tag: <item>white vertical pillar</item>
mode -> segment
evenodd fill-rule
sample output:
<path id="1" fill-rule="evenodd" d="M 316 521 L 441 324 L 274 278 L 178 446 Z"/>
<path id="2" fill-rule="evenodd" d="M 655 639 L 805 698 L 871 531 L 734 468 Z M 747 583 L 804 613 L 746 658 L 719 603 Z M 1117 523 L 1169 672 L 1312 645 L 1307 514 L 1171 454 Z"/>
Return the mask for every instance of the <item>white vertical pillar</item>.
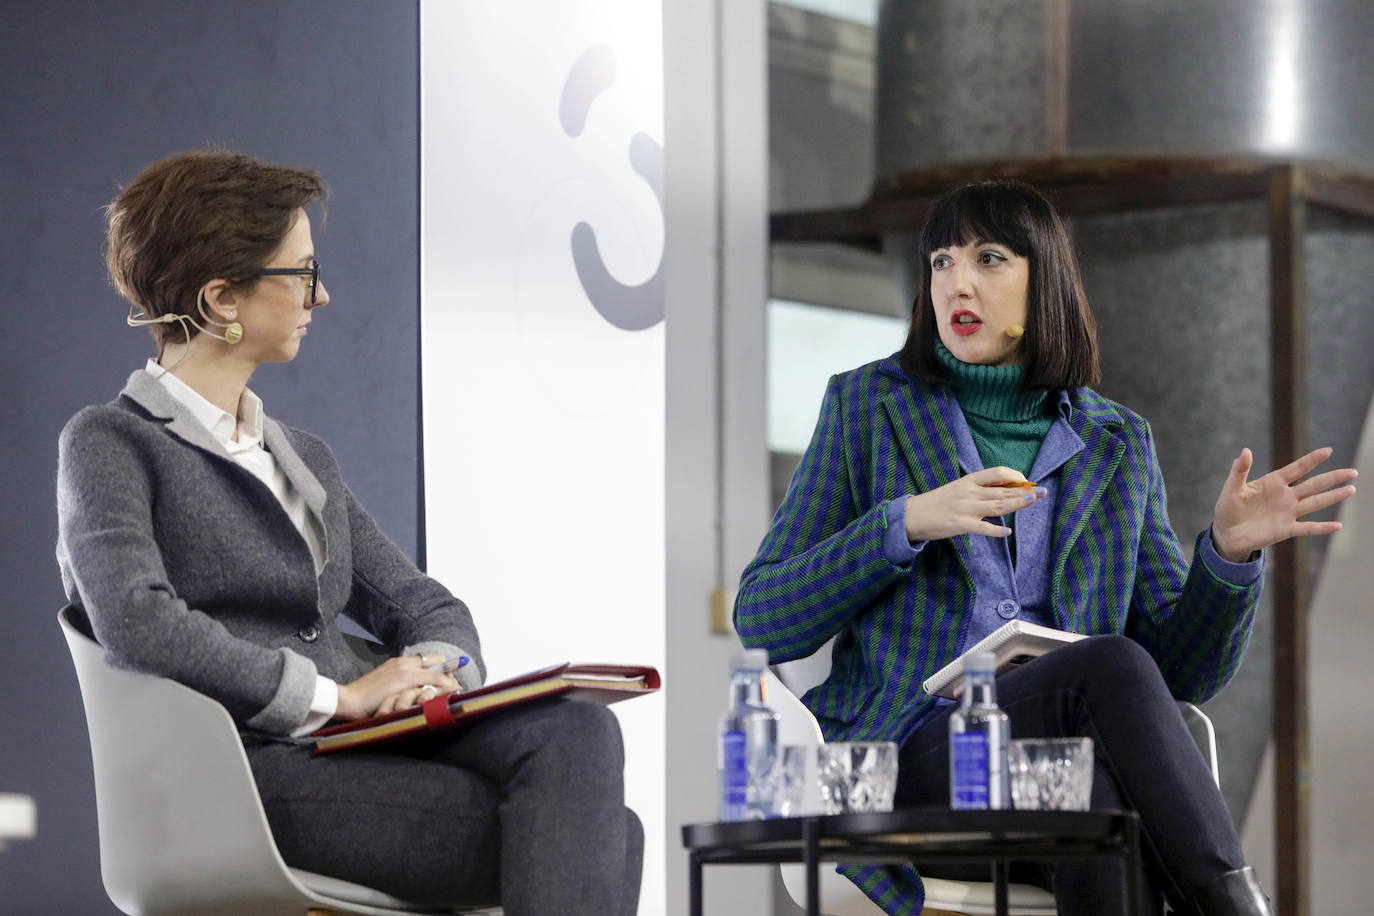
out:
<path id="1" fill-rule="evenodd" d="M 556 3 L 421 3 L 421 294 L 427 550 L 430 571 L 471 605 L 491 677 L 499 678 L 562 660 L 643 662 L 665 667 L 663 179 L 663 39 L 660 4 L 639 0 L 560 0 Z M 646 844 L 641 913 L 660 914 L 664 902 L 665 700 L 661 696 L 616 706 L 625 736 L 627 801 L 645 823 Z"/>
<path id="2" fill-rule="evenodd" d="M 714 590 L 733 590 L 741 570 L 758 546 L 769 519 L 763 361 L 767 266 L 767 6 L 762 0 L 664 0 L 665 109 L 667 220 L 665 267 L 668 322 L 667 369 L 668 671 L 676 689 L 669 689 L 667 845 L 667 914 L 687 913 L 687 858 L 681 847 L 680 824 L 712 820 L 716 817 L 715 730 L 726 701 L 730 659 L 740 648 L 736 637 L 710 632 L 710 599 Z M 708 867 L 704 878 L 707 913 L 770 913 L 774 867 Z"/>

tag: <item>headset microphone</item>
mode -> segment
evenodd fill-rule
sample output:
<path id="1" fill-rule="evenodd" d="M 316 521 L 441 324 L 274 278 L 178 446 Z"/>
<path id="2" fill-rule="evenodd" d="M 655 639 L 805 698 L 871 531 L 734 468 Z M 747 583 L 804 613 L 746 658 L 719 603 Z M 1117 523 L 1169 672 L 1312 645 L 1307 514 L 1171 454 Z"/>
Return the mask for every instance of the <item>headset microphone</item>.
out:
<path id="1" fill-rule="evenodd" d="M 126 322 L 130 327 L 143 326 L 161 323 L 179 322 L 189 343 L 191 336 L 186 326 L 188 323 L 202 333 L 224 341 L 232 345 L 240 342 L 244 334 L 243 325 L 237 321 L 221 322 L 211 319 L 207 313 L 205 299 L 203 294 L 197 305 L 200 316 L 207 324 L 223 329 L 223 333 L 216 333 L 195 320 L 194 316 L 190 314 L 171 313 L 156 317 L 147 317 L 141 306 L 137 306 L 140 310 L 139 315 L 134 314 L 135 305 L 131 305 Z"/>
<path id="2" fill-rule="evenodd" d="M 178 366 L 189 356 L 191 336 L 187 324 L 194 326 L 198 331 L 226 342 L 232 345 L 238 343 L 242 340 L 244 332 L 243 326 L 238 321 L 224 322 L 213 321 L 206 313 L 206 302 L 203 292 L 197 304 L 197 309 L 206 322 L 223 329 L 223 334 L 216 333 L 197 322 L 191 314 L 171 313 L 149 318 L 141 306 L 131 304 L 126 324 L 132 327 L 178 322 L 186 339 L 186 348 L 173 366 L 164 368 L 162 375 Z M 158 355 L 160 361 L 164 346 L 160 342 Z M 139 310 L 139 315 L 134 312 L 136 306 Z"/>
<path id="3" fill-rule="evenodd" d="M 1004 333 L 1009 337 L 1014 339 L 1022 337 L 1024 333 L 1024 327 L 1017 324 L 1012 324 L 1007 326 Z"/>

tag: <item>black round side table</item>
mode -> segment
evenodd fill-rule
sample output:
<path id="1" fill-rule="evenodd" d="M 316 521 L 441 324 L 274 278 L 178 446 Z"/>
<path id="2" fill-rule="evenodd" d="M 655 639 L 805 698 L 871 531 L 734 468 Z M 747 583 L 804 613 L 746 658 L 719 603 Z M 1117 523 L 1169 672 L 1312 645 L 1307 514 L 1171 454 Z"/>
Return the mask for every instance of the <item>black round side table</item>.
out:
<path id="1" fill-rule="evenodd" d="M 929 864 L 945 862 L 988 862 L 995 885 L 996 913 L 1006 916 L 1009 863 L 1013 861 L 1055 861 L 1082 857 L 1117 856 L 1126 861 L 1128 912 L 1135 914 L 1137 866 L 1139 862 L 1139 819 L 1133 811 L 975 811 L 919 806 L 885 813 L 822 815 L 781 819 L 687 825 L 682 828 L 683 844 L 690 852 L 690 913 L 702 916 L 702 868 L 707 864 L 804 863 L 807 874 L 807 914 L 819 916 L 819 864 L 824 861 L 851 864 Z"/>

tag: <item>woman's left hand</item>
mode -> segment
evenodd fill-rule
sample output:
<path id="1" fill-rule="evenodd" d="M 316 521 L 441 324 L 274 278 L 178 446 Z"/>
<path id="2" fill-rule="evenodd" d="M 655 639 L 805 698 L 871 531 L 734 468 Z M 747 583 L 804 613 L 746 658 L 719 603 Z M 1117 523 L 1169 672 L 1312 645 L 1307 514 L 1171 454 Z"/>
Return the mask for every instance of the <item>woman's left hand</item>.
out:
<path id="1" fill-rule="evenodd" d="M 426 685 L 422 687 L 409 688 L 387 696 L 383 699 L 376 712 L 379 715 L 416 706 L 437 696 L 452 693 L 459 693 L 462 688 L 451 690 L 442 690 L 431 685 Z"/>
<path id="2" fill-rule="evenodd" d="M 1246 447 L 1234 462 L 1215 505 L 1212 531 L 1213 545 L 1223 558 L 1232 562 L 1245 562 L 1255 551 L 1295 536 L 1329 534 L 1342 528 L 1338 521 L 1302 522 L 1301 517 L 1337 503 L 1354 494 L 1355 486 L 1344 486 L 1358 475 L 1354 468 L 1345 468 L 1329 471 L 1310 478 L 1305 476 L 1332 454 L 1332 448 L 1325 447 L 1313 451 L 1286 466 L 1252 481 L 1246 480 L 1254 462 L 1251 451 Z"/>
<path id="3" fill-rule="evenodd" d="M 460 685 L 455 678 L 436 667 L 427 666 L 425 653 L 390 658 L 352 682 L 338 685 L 338 704 L 335 717 L 348 721 L 404 708 L 437 695 L 457 691 Z M 436 652 L 435 656 L 441 664 L 446 660 Z"/>

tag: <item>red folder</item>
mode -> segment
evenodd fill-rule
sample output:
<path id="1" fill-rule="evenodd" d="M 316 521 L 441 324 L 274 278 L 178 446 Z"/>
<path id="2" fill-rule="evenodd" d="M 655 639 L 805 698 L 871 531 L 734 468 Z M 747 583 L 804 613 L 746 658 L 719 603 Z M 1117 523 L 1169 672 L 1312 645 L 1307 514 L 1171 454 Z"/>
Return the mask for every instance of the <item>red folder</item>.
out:
<path id="1" fill-rule="evenodd" d="M 654 667 L 562 663 L 464 692 L 432 698 L 421 705 L 385 714 L 325 727 L 311 734 L 317 739 L 315 753 L 326 753 L 399 739 L 408 735 L 456 728 L 509 708 L 555 697 L 567 697 L 607 704 L 654 692 L 660 687 L 660 675 Z"/>

